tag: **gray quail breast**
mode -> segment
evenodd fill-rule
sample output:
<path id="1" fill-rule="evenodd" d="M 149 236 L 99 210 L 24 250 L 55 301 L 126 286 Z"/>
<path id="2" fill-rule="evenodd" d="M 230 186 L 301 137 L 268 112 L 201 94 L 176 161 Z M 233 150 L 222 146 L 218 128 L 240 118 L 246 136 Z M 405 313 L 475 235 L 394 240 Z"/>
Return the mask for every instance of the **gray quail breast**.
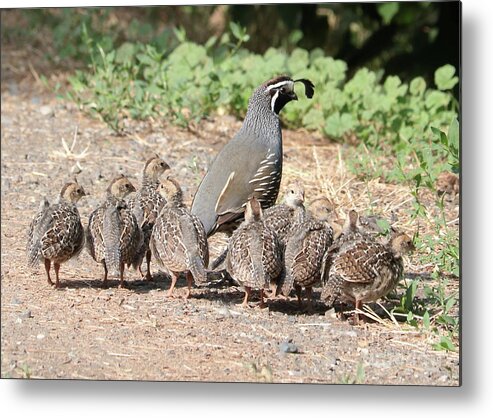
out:
<path id="1" fill-rule="evenodd" d="M 354 303 L 356 309 L 361 310 L 363 303 L 375 301 L 389 293 L 396 285 L 403 275 L 403 261 L 402 256 L 414 250 L 412 239 L 404 233 L 396 233 L 386 245 L 377 242 L 369 239 L 357 239 L 344 242 L 334 256 L 329 268 L 325 272 L 322 295 L 320 296 L 330 305 L 337 301 L 349 303 Z M 357 324 L 359 317 L 357 312 L 354 318 Z"/>
<path id="2" fill-rule="evenodd" d="M 53 285 L 50 275 L 51 264 L 53 263 L 56 277 L 55 287 L 60 287 L 59 274 L 60 265 L 79 254 L 84 246 L 84 231 L 76 204 L 86 194 L 82 186 L 76 181 L 64 184 L 57 202 L 50 205 L 46 197 L 42 200 L 39 211 L 30 224 L 26 249 L 28 257 L 28 265 L 33 268 L 40 262 L 44 262 L 48 284 Z"/>
<path id="3" fill-rule="evenodd" d="M 298 222 L 293 227 L 288 237 L 284 256 L 285 272 L 280 284 L 281 291 L 286 297 L 294 285 L 297 295 L 299 306 L 302 307 L 301 289 L 305 286 L 308 300 L 307 311 L 313 313 L 312 298 L 312 287 L 320 283 L 323 267 L 323 257 L 333 241 L 333 231 L 330 223 L 333 211 L 332 205 L 328 199 L 324 198 L 313 202 L 309 209 L 309 213 L 305 214 L 302 208 L 299 212 Z"/>
<path id="4" fill-rule="evenodd" d="M 264 290 L 269 289 L 272 283 L 277 281 L 282 271 L 282 250 L 276 235 L 273 230 L 269 228 L 263 220 L 261 205 L 253 195 L 247 204 L 244 222 L 235 230 L 228 243 L 228 252 L 226 260 L 226 269 L 233 279 L 245 289 L 245 295 L 242 306 L 247 306 L 249 297 L 252 289 L 257 289 L 261 291 L 260 306 L 264 307 Z"/>
<path id="5" fill-rule="evenodd" d="M 142 230 L 143 238 L 142 244 L 136 253 L 135 260 L 131 263 L 136 269 L 138 268 L 143 277 L 141 266 L 145 256 L 146 260 L 147 270 L 145 276 L 146 280 L 152 280 L 152 276 L 150 268 L 151 256 L 149 245 L 150 238 L 154 224 L 151 220 L 155 219 L 166 202 L 165 198 L 160 195 L 157 190 L 159 183 L 160 176 L 170 169 L 169 165 L 156 154 L 147 160 L 143 170 L 141 187 L 128 203 L 129 207 L 132 211 L 136 218 L 138 223 Z"/>
<path id="6" fill-rule="evenodd" d="M 203 225 L 197 216 L 191 214 L 183 202 L 183 194 L 180 186 L 175 179 L 169 177 L 160 183 L 158 190 L 167 203 L 163 207 L 155 221 L 150 240 L 150 248 L 154 257 L 160 265 L 164 267 L 172 276 L 172 282 L 166 296 L 171 297 L 180 272 L 185 272 L 188 288 L 185 298 L 190 298 L 192 281 L 199 285 L 207 282 L 207 274 L 206 270 L 209 260 L 209 252 L 207 238 Z"/>
<path id="7" fill-rule="evenodd" d="M 304 205 L 304 187 L 298 180 L 289 184 L 286 189 L 284 196 L 284 202 L 266 209 L 263 213 L 263 219 L 276 234 L 281 245 L 284 249 L 287 237 L 293 225 L 296 221 L 296 209 Z"/>
<path id="8" fill-rule="evenodd" d="M 245 206 L 250 196 L 254 196 L 264 209 L 273 205 L 277 199 L 282 173 L 282 136 L 279 112 L 289 102 L 298 98 L 293 89 L 296 82 L 302 82 L 305 86 L 305 92 L 308 97 L 313 97 L 314 85 L 308 80 L 294 80 L 287 76 L 279 76 L 264 83 L 255 90 L 250 98 L 246 115 L 241 128 L 236 134 L 223 148 L 216 157 L 199 186 L 194 198 L 191 210 L 202 222 L 208 237 L 218 231 L 230 234 L 240 224 L 244 217 Z"/>
<path id="9" fill-rule="evenodd" d="M 112 277 L 120 277 L 120 287 L 124 287 L 124 274 L 125 264 L 130 265 L 134 260 L 137 252 L 142 244 L 142 232 L 134 215 L 123 198 L 136 190 L 127 177 L 120 175 L 112 180 L 106 191 L 106 200 L 90 215 L 86 235 L 87 248 L 89 253 L 96 262 L 103 264 L 104 270 L 103 286 L 107 285 L 108 270 Z"/>

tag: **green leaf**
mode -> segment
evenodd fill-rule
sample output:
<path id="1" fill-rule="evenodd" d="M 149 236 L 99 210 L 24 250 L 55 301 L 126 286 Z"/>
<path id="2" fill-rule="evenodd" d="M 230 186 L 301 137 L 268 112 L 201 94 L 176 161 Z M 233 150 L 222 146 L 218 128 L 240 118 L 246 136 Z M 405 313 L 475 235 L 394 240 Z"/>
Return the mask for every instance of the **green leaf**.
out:
<path id="1" fill-rule="evenodd" d="M 349 131 L 354 128 L 356 122 L 352 115 L 345 113 L 341 115 L 338 111 L 327 118 L 324 129 L 326 134 L 331 137 L 336 138 L 340 138 L 345 133 Z"/>
<path id="2" fill-rule="evenodd" d="M 249 40 L 250 36 L 246 33 L 246 29 L 242 27 L 238 24 L 234 22 L 230 22 L 230 25 L 229 25 L 231 32 L 235 38 L 239 41 L 243 42 L 247 42 Z"/>
<path id="3" fill-rule="evenodd" d="M 388 95 L 395 97 L 403 96 L 406 92 L 407 90 L 407 86 L 402 84 L 401 79 L 397 76 L 388 76 L 384 84 L 384 88 Z"/>
<path id="4" fill-rule="evenodd" d="M 385 219 L 377 219 L 376 223 L 377 223 L 378 228 L 381 230 L 384 235 L 386 235 L 388 234 L 390 230 L 390 226 L 389 222 Z"/>
<path id="5" fill-rule="evenodd" d="M 145 64 L 151 66 L 155 64 L 155 62 L 149 55 L 142 53 L 140 53 L 136 55 L 137 60 L 143 64 Z"/>
<path id="6" fill-rule="evenodd" d="M 445 307 L 445 312 L 449 312 L 451 308 L 455 305 L 456 301 L 456 299 L 452 297 L 451 298 L 447 300 Z"/>
<path id="7" fill-rule="evenodd" d="M 434 349 L 439 350 L 457 351 L 455 346 L 449 338 L 445 336 L 440 337 L 440 342 L 433 345 Z"/>
<path id="8" fill-rule="evenodd" d="M 135 53 L 136 48 L 135 44 L 127 42 L 124 42 L 116 51 L 115 62 L 120 63 L 128 63 L 132 61 Z"/>
<path id="9" fill-rule="evenodd" d="M 305 127 L 309 129 L 320 129 L 324 124 L 325 119 L 324 116 L 323 111 L 320 109 L 311 108 L 305 115 L 302 120 L 302 122 Z"/>
<path id="10" fill-rule="evenodd" d="M 385 25 L 388 25 L 399 10 L 399 3 L 395 2 L 387 2 L 383 3 L 379 3 L 377 6 L 377 10 L 381 17 Z"/>
<path id="11" fill-rule="evenodd" d="M 451 123 L 449 127 L 448 134 L 448 142 L 450 146 L 455 148 L 457 151 L 459 148 L 459 126 L 458 119 L 454 118 Z"/>
<path id="12" fill-rule="evenodd" d="M 409 89 L 412 95 L 417 96 L 422 96 L 424 92 L 426 89 L 426 83 L 423 77 L 416 77 L 411 81 Z"/>
<path id="13" fill-rule="evenodd" d="M 440 91 L 432 90 L 433 91 L 429 91 L 426 95 L 425 101 L 425 105 L 428 109 L 432 109 L 435 110 L 441 107 L 445 107 L 449 104 L 450 100 L 450 95 L 444 93 Z"/>
<path id="14" fill-rule="evenodd" d="M 448 90 L 453 88 L 458 82 L 458 77 L 454 76 L 456 71 L 454 67 L 450 64 L 446 64 L 435 71 L 434 80 L 439 90 Z"/>
<path id="15" fill-rule="evenodd" d="M 289 70 L 293 74 L 304 71 L 308 67 L 309 61 L 309 55 L 308 51 L 298 48 L 293 50 L 288 61 Z"/>
<path id="16" fill-rule="evenodd" d="M 424 328 L 427 330 L 430 328 L 430 316 L 428 311 L 426 311 L 422 318 Z"/>
<path id="17" fill-rule="evenodd" d="M 400 128 L 399 132 L 399 135 L 401 139 L 407 142 L 413 137 L 414 130 L 413 129 L 413 128 L 409 126 L 404 125 Z"/>

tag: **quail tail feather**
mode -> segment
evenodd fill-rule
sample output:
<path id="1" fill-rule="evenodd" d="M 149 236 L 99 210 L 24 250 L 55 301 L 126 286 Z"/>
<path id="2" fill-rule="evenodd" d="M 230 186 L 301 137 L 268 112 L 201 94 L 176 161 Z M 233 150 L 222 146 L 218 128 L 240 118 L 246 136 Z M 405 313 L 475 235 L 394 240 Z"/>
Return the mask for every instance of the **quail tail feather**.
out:
<path id="1" fill-rule="evenodd" d="M 193 277 L 196 284 L 202 284 L 207 282 L 207 273 L 202 258 L 198 254 L 191 257 L 189 264 L 190 271 Z"/>
<path id="2" fill-rule="evenodd" d="M 103 235 L 105 259 L 106 266 L 111 277 L 119 277 L 120 273 L 121 257 L 120 241 L 121 231 L 121 223 L 117 207 L 111 207 L 105 213 L 103 221 Z"/>
<path id="3" fill-rule="evenodd" d="M 36 267 L 41 260 L 42 256 L 41 249 L 42 251 L 42 246 L 41 239 L 51 225 L 52 220 L 49 209 L 50 205 L 46 197 L 41 201 L 38 214 L 31 223 L 28 235 L 27 252 L 28 266 L 33 268 Z"/>

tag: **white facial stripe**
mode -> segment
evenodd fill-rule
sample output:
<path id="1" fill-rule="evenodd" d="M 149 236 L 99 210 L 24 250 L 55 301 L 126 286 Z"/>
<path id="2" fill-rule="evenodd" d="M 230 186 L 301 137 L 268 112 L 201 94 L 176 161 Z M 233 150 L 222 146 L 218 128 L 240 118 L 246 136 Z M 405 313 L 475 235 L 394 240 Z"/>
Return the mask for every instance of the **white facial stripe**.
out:
<path id="1" fill-rule="evenodd" d="M 294 89 L 294 82 L 290 80 L 287 80 L 268 86 L 265 91 L 267 92 L 273 89 L 276 89 L 280 87 L 286 86 L 287 90 L 289 91 L 293 91 Z"/>
<path id="2" fill-rule="evenodd" d="M 279 91 L 278 89 L 272 97 L 271 100 L 271 108 L 272 112 L 274 112 L 275 104 L 276 101 L 279 95 Z"/>

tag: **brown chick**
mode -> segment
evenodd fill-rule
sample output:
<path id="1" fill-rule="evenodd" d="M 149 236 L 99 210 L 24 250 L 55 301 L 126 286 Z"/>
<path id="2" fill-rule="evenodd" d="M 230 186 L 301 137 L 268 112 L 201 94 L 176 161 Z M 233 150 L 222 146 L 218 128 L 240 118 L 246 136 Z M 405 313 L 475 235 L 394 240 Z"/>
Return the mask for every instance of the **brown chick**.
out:
<path id="1" fill-rule="evenodd" d="M 276 282 L 282 271 L 282 254 L 281 247 L 276 235 L 263 220 L 262 208 L 256 197 L 251 197 L 247 203 L 245 214 L 245 219 L 234 232 L 229 241 L 226 262 L 226 269 L 233 279 L 245 289 L 245 295 L 242 306 L 248 306 L 248 300 L 253 288 L 260 290 L 260 308 L 264 307 L 264 290 L 269 289 L 271 282 Z"/>
<path id="2" fill-rule="evenodd" d="M 160 176 L 170 169 L 169 165 L 156 154 L 146 161 L 143 172 L 141 188 L 129 202 L 129 206 L 136 218 L 139 225 L 142 228 L 143 238 L 142 244 L 136 253 L 133 263 L 134 268 L 138 269 L 144 278 L 141 266 L 144 258 L 146 259 L 147 270 L 145 276 L 146 280 L 152 280 L 152 276 L 150 268 L 151 256 L 149 245 L 150 238 L 154 224 L 150 219 L 155 219 L 166 202 L 165 198 L 160 195 L 157 190 L 158 189 Z"/>
<path id="3" fill-rule="evenodd" d="M 112 277 L 120 277 L 120 287 L 124 287 L 124 274 L 125 264 L 130 265 L 133 261 L 136 253 L 142 244 L 142 233 L 135 217 L 123 198 L 136 190 L 127 177 L 120 175 L 112 180 L 106 191 L 106 199 L 101 206 L 91 213 L 86 233 L 87 248 L 89 253 L 96 262 L 103 264 L 104 270 L 103 286 L 107 285 L 108 270 Z"/>
<path id="4" fill-rule="evenodd" d="M 407 234 L 397 233 L 392 238 L 386 246 L 371 240 L 354 240 L 345 242 L 334 257 L 330 266 L 325 273 L 323 288 L 321 297 L 331 305 L 336 301 L 354 303 L 356 310 L 362 310 L 362 303 L 372 302 L 388 294 L 396 285 L 403 275 L 403 263 L 402 256 L 414 250 L 412 239 Z M 360 316 L 356 313 L 353 321 L 357 323 Z"/>
<path id="5" fill-rule="evenodd" d="M 285 277 L 281 280 L 280 287 L 283 294 L 287 296 L 294 284 L 297 295 L 299 306 L 302 307 L 302 297 L 301 295 L 302 287 L 305 287 L 307 296 L 307 310 L 309 313 L 313 312 L 312 295 L 312 288 L 320 282 L 321 276 L 323 257 L 325 253 L 333 241 L 333 231 L 330 225 L 330 221 L 333 213 L 333 207 L 328 199 L 324 198 L 315 200 L 310 206 L 310 212 L 305 214 L 300 210 L 299 222 L 293 226 L 292 230 L 288 237 L 284 258 L 285 272 Z"/>
<path id="6" fill-rule="evenodd" d="M 171 298 L 180 272 L 186 272 L 188 289 L 184 299 L 190 298 L 192 281 L 199 285 L 207 282 L 207 274 L 206 270 L 209 260 L 209 251 L 206 233 L 201 222 L 197 216 L 191 214 L 183 202 L 183 194 L 180 186 L 175 179 L 169 177 L 160 183 L 158 191 L 167 202 L 162 209 L 155 221 L 150 240 L 150 247 L 152 254 L 159 264 L 167 270 L 172 276 L 172 282 L 166 296 Z"/>
<path id="7" fill-rule="evenodd" d="M 56 277 L 55 288 L 60 287 L 59 274 L 60 265 L 79 254 L 84 245 L 84 231 L 76 204 L 86 193 L 76 180 L 64 185 L 61 191 L 57 202 L 50 205 L 46 197 L 41 203 L 39 211 L 29 226 L 27 245 L 28 265 L 33 268 L 40 262 L 44 262 L 48 283 L 53 285 L 50 275 L 51 264 L 53 263 Z"/>

